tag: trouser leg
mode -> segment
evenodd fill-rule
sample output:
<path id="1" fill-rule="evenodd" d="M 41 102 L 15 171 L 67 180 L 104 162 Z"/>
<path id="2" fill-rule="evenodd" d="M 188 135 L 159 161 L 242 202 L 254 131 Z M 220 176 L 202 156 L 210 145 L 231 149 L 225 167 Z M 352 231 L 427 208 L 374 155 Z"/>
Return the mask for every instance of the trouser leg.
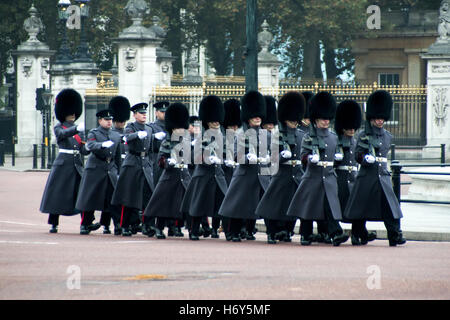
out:
<path id="1" fill-rule="evenodd" d="M 100 224 L 106 227 L 108 227 L 110 226 L 111 218 L 111 212 L 106 211 L 102 211 L 100 219 Z"/>
<path id="2" fill-rule="evenodd" d="M 213 217 L 212 220 L 212 228 L 217 230 L 220 227 L 221 219 L 220 217 Z"/>
<path id="3" fill-rule="evenodd" d="M 190 233 L 194 235 L 199 236 L 199 232 L 200 224 L 202 221 L 202 217 L 191 217 L 191 226 Z"/>
<path id="4" fill-rule="evenodd" d="M 48 224 L 55 226 L 58 226 L 59 224 L 59 219 L 60 215 L 56 214 L 49 214 L 48 220 Z"/>
<path id="5" fill-rule="evenodd" d="M 313 232 L 313 220 L 310 220 L 300 219 L 300 235 L 307 237 L 311 236 Z"/>
<path id="6" fill-rule="evenodd" d="M 325 195 L 324 202 L 324 210 L 327 227 L 329 236 L 332 237 L 339 235 L 343 233 L 343 231 L 338 221 L 334 219 L 327 197 Z"/>
<path id="7" fill-rule="evenodd" d="M 87 226 L 91 225 L 94 220 L 94 211 L 82 211 L 81 214 L 81 225 L 86 226 Z"/>

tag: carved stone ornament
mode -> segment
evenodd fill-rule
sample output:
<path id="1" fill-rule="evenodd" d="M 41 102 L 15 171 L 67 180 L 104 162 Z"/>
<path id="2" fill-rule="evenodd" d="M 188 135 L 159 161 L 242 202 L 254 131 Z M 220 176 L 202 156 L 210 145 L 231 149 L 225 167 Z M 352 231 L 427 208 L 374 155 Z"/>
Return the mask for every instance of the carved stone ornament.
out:
<path id="1" fill-rule="evenodd" d="M 127 48 L 124 52 L 124 67 L 126 71 L 131 72 L 135 71 L 137 66 L 136 56 L 137 52 L 137 50 L 133 48 L 129 47 L 127 47 Z"/>
<path id="2" fill-rule="evenodd" d="M 447 100 L 447 96 L 448 88 L 435 88 L 432 102 L 434 119 L 435 123 L 438 128 L 439 132 L 442 133 L 446 123 L 447 119 L 447 110 L 449 107 L 449 103 Z"/>
<path id="3" fill-rule="evenodd" d="M 24 28 L 28 34 L 29 36 L 28 42 L 39 42 L 38 38 L 37 40 L 37 36 L 44 28 L 44 26 L 40 18 L 37 16 L 38 12 L 36 8 L 35 8 L 33 4 L 32 6 L 29 10 L 30 17 L 27 18 L 24 22 Z"/>
<path id="4" fill-rule="evenodd" d="M 439 11 L 439 20 L 438 31 L 439 35 L 438 42 L 449 42 L 450 40 L 450 0 L 443 0 L 441 3 Z"/>
<path id="5" fill-rule="evenodd" d="M 25 57 L 20 60 L 20 61 L 23 73 L 26 78 L 30 77 L 32 73 L 32 69 L 33 61 L 27 57 Z"/>
<path id="6" fill-rule="evenodd" d="M 50 62 L 48 58 L 44 58 L 46 59 L 41 60 L 41 78 L 42 80 L 46 80 L 48 78 L 48 74 L 47 71 L 49 68 Z"/>
<path id="7" fill-rule="evenodd" d="M 142 20 L 146 14 L 149 14 L 150 10 L 148 5 L 146 1 L 144 0 L 129 0 L 125 8 L 124 9 L 131 19 L 137 19 L 135 18 Z"/>

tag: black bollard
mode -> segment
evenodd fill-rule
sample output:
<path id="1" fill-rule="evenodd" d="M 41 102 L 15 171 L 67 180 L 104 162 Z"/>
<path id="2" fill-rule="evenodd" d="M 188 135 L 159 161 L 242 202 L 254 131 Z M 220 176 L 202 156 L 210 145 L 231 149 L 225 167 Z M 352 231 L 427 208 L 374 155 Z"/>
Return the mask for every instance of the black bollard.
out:
<path id="1" fill-rule="evenodd" d="M 0 140 L 0 166 L 4 166 L 5 160 L 5 144 L 3 140 Z"/>
<path id="2" fill-rule="evenodd" d="M 33 144 L 33 169 L 37 169 L 37 165 L 38 159 L 37 161 L 38 155 L 38 146 L 37 144 Z"/>
<path id="3" fill-rule="evenodd" d="M 46 147 L 44 143 L 42 143 L 41 146 L 41 169 L 45 169 L 45 151 Z"/>

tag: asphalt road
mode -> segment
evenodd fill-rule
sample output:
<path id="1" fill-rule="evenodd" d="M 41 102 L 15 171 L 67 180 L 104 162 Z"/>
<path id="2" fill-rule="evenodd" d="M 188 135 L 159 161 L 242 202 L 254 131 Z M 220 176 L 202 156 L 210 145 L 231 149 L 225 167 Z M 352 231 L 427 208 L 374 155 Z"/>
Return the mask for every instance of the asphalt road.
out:
<path id="1" fill-rule="evenodd" d="M 258 232 L 256 241 L 244 241 L 240 243 L 226 242 L 222 233 L 220 239 L 202 239 L 196 242 L 188 240 L 186 231 L 184 238 L 170 238 L 159 240 L 141 235 L 126 237 L 102 234 L 101 229 L 86 236 L 79 234 L 80 217 L 61 217 L 58 234 L 49 234 L 46 215 L 40 213 L 38 209 L 48 172 L 17 172 L 0 170 L 0 300 L 45 299 L 81 300 L 102 299 L 219 300 L 338 299 L 450 299 L 450 243 L 409 241 L 405 246 L 389 247 L 387 240 L 377 240 L 362 247 L 355 247 L 348 241 L 338 247 L 316 243 L 308 247 L 299 245 L 299 236 L 295 235 L 292 243 L 266 244 L 266 235 Z"/>

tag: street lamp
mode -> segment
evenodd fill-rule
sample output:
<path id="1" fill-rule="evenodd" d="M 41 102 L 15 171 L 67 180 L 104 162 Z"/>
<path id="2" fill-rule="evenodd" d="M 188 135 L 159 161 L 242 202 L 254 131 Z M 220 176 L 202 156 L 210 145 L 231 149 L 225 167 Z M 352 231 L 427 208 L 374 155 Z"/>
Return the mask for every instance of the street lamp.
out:
<path id="1" fill-rule="evenodd" d="M 70 0 L 60 0 L 57 5 L 58 9 L 58 16 L 62 30 L 62 36 L 63 36 L 60 48 L 57 55 L 55 63 L 58 64 L 67 64 L 71 62 L 72 58 L 68 44 L 66 26 L 67 21 L 69 17 L 68 7 L 71 5 Z"/>
<path id="2" fill-rule="evenodd" d="M 87 41 L 86 36 L 86 20 L 89 16 L 89 8 L 88 3 L 89 5 L 90 0 L 75 0 L 75 3 L 79 5 L 80 9 L 81 23 L 80 38 L 80 42 L 77 51 L 75 61 L 78 62 L 92 62 L 92 59 L 89 53 Z"/>

